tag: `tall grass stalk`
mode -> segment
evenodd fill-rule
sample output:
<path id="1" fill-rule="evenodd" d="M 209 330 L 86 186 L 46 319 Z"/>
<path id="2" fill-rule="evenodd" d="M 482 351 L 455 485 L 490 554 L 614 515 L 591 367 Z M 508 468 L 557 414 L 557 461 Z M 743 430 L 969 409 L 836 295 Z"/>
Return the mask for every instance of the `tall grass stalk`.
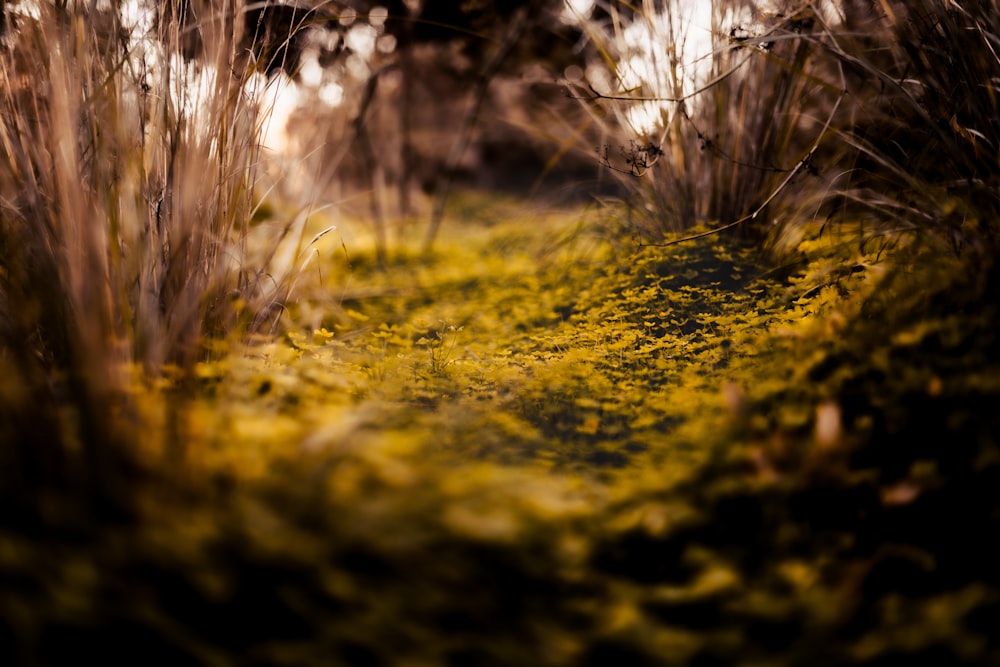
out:
<path id="1" fill-rule="evenodd" d="M 108 461 L 139 440 L 144 407 L 130 399 L 137 369 L 146 377 L 172 367 L 174 376 L 186 377 L 212 341 L 230 337 L 260 325 L 275 292 L 259 289 L 266 268 L 245 265 L 260 130 L 265 115 L 246 94 L 254 67 L 242 54 L 242 3 L 200 3 L 185 15 L 180 0 L 153 5 L 157 14 L 129 21 L 114 3 L 108 10 L 87 10 L 63 3 L 38 3 L 36 14 L 9 15 L 0 61 L 0 385 L 0 456 L 4 481 L 29 492 L 37 484 L 104 486 L 113 467 Z M 195 43 L 201 56 L 188 59 Z"/>
<path id="2" fill-rule="evenodd" d="M 773 11 L 773 4 L 748 0 L 713 1 L 711 65 L 694 81 L 699 53 L 682 53 L 689 27 L 673 19 L 683 3 L 646 1 L 627 14 L 615 3 L 584 25 L 597 62 L 610 73 L 603 79 L 591 77 L 577 92 L 611 138 L 601 157 L 631 191 L 638 229 L 650 240 L 701 222 L 750 230 L 754 237 L 788 245 L 814 222 L 820 228 L 832 221 L 867 238 L 912 233 L 940 241 L 954 249 L 995 245 L 995 222 L 1000 204 L 1000 105 L 1000 8 L 996 0 L 938 3 L 793 2 Z M 633 26 L 645 26 L 645 40 L 667 46 L 665 60 L 651 62 L 651 74 L 636 82 L 626 67 L 635 42 Z M 635 109 L 652 105 L 661 110 L 658 122 L 639 127 L 631 120 Z"/>
<path id="3" fill-rule="evenodd" d="M 606 130 L 623 148 L 616 156 L 614 144 L 603 150 L 602 160 L 621 175 L 640 208 L 639 225 L 646 236 L 654 238 L 707 221 L 727 222 L 752 215 L 764 221 L 762 208 L 773 199 L 772 194 L 794 172 L 799 170 L 833 120 L 822 112 L 835 107 L 840 86 L 813 73 L 815 43 L 803 33 L 813 24 L 808 8 L 799 13 L 763 19 L 754 2 L 711 2 L 711 40 L 693 40 L 691 32 L 705 28 L 693 25 L 688 16 L 689 3 L 646 1 L 633 13 L 608 12 L 611 25 L 590 26 L 586 33 L 596 40 L 603 62 L 611 64 L 610 76 L 589 97 L 599 105 Z M 637 41 L 651 44 L 643 76 L 635 77 L 628 70 L 629 54 L 635 47 Z M 635 109 L 645 110 L 643 124 L 634 123 Z"/>
<path id="4" fill-rule="evenodd" d="M 828 217 L 866 221 L 875 235 L 917 234 L 959 253 L 967 249 L 991 258 L 997 242 L 997 223 L 1000 212 L 1000 4 L 994 0 L 974 0 L 970 2 L 936 3 L 885 2 L 879 12 L 857 12 L 843 17 L 842 27 L 826 45 L 827 52 L 848 70 L 855 88 L 868 94 L 856 94 L 858 107 L 852 124 L 840 135 L 845 176 L 827 201 Z"/>

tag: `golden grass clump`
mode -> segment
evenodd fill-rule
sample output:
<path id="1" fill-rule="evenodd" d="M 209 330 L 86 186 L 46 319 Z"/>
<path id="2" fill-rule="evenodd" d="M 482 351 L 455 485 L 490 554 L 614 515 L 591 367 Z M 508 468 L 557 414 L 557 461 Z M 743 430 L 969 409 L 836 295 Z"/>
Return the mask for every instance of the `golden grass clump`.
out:
<path id="1" fill-rule="evenodd" d="M 258 289 L 266 268 L 245 262 L 256 179 L 260 131 L 267 114 L 254 99 L 251 86 L 261 80 L 243 52 L 243 5 L 200 3 L 182 15 L 180 2 L 149 4 L 136 16 L 117 3 L 103 10 L 39 2 L 31 11 L 6 7 L 4 43 L 0 53 L 0 370 L 3 374 L 0 426 L 5 475 L 60 477 L 67 457 L 94 458 L 115 441 L 135 438 L 134 369 L 153 377 L 172 367 L 172 377 L 184 377 L 216 340 L 233 340 L 275 317 L 276 283 L 269 276 L 269 290 Z"/>

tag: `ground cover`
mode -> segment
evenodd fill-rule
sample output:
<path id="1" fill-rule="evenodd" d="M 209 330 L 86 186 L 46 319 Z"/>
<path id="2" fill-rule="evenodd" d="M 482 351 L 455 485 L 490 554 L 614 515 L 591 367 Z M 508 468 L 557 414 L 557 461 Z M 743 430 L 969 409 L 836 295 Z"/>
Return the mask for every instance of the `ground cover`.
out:
<path id="1" fill-rule="evenodd" d="M 429 258 L 403 244 L 389 267 L 379 268 L 373 255 L 347 247 L 333 234 L 317 252 L 324 265 L 299 280 L 299 301 L 289 305 L 289 330 L 280 340 L 253 348 L 247 356 L 204 363 L 197 370 L 203 384 L 212 388 L 206 407 L 221 434 L 231 428 L 262 442 L 276 440 L 280 451 L 288 435 L 316 451 L 356 438 L 388 442 L 387 433 L 397 433 L 400 447 L 420 457 L 438 456 L 452 464 L 475 462 L 520 466 L 542 472 L 608 483 L 653 474 L 658 484 L 682 476 L 705 457 L 710 434 L 758 360 L 754 343 L 779 308 L 758 252 L 712 240 L 660 250 L 612 240 L 597 211 L 537 211 L 519 217 L 458 224 Z"/>
<path id="2" fill-rule="evenodd" d="M 136 445 L 146 451 L 110 515 L 78 516 L 58 498 L 39 498 L 38 523 L 12 511 L 3 513 L 3 656 L 8 664 L 65 664 L 86 652 L 108 664 L 307 664 L 328 665 L 897 664 L 933 658 L 939 664 L 994 664 L 999 654 L 990 633 L 1000 602 L 994 547 L 982 536 L 996 526 L 997 423 L 990 407 L 998 393 L 990 275 L 956 276 L 942 255 L 898 248 L 891 263 L 879 261 L 885 250 L 825 236 L 800 241 L 796 267 L 781 271 L 758 251 L 715 237 L 664 247 L 641 247 L 616 232 L 613 210 L 506 212 L 488 199 L 469 199 L 469 222 L 447 228 L 431 257 L 400 242 L 383 269 L 373 249 L 326 234 L 287 309 L 286 331 L 222 347 L 187 376 L 135 387 L 152 428 Z"/>

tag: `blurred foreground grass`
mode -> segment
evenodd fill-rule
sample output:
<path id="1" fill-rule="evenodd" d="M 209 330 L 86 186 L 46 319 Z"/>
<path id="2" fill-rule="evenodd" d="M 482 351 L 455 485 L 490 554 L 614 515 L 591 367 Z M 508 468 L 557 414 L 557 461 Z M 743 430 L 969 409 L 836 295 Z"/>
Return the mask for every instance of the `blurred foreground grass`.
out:
<path id="1" fill-rule="evenodd" d="M 875 262 L 878 252 L 826 238 L 803 240 L 801 266 L 779 275 L 756 253 L 713 237 L 664 248 L 636 248 L 614 239 L 609 211 L 530 211 L 507 217 L 472 199 L 478 219 L 443 236 L 432 257 L 420 256 L 403 238 L 386 269 L 378 269 L 375 251 L 328 234 L 315 244 L 315 261 L 299 278 L 297 303 L 287 305 L 287 334 L 224 349 L 197 366 L 195 376 L 135 387 L 147 429 L 128 468 L 128 501 L 98 515 L 76 513 L 73 499 L 39 491 L 33 513 L 0 509 L 0 663 L 75 664 L 83 657 L 103 665 L 668 665 L 999 664 L 1000 548 L 989 539 L 1000 521 L 995 287 L 994 271 L 957 274 L 947 259 L 916 247 L 896 249 L 891 262 Z"/>

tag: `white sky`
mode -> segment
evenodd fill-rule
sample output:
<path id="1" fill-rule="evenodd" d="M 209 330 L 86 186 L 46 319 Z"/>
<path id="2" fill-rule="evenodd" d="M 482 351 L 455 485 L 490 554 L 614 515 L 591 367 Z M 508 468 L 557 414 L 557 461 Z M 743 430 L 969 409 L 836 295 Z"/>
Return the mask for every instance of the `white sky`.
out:
<path id="1" fill-rule="evenodd" d="M 712 0 L 673 0 L 676 12 L 674 26 L 670 27 L 662 15 L 635 21 L 623 30 L 624 53 L 619 64 L 620 85 L 613 92 L 620 93 L 622 89 L 641 89 L 641 95 L 668 97 L 693 90 L 710 62 L 708 56 L 712 49 Z M 333 72 L 319 64 L 317 45 L 304 50 L 298 83 L 280 75 L 265 85 L 253 80 L 248 92 L 271 110 L 262 141 L 269 149 L 281 152 L 286 146 L 288 121 L 300 104 L 319 102 L 334 108 L 344 100 L 346 82 L 337 79 Z M 391 53 L 395 46 L 395 38 L 382 32 L 388 13 L 384 7 L 374 7 L 366 18 L 345 14 L 340 22 L 346 27 L 344 43 L 352 52 L 346 62 L 346 72 L 352 78 L 362 80 L 369 76 L 371 59 L 378 53 Z M 192 112 L 196 112 L 203 95 L 211 94 L 214 73 L 208 67 L 192 68 L 175 61 L 168 64 L 179 71 L 173 81 L 184 82 L 173 94 Z M 155 9 L 154 0 L 127 0 L 121 4 L 123 24 L 131 29 L 130 40 L 138 46 L 152 28 Z M 671 111 L 671 105 L 657 102 L 632 105 L 625 115 L 627 120 L 639 134 L 654 131 Z M 566 0 L 561 20 L 571 23 L 586 21 L 594 10 L 595 0 Z M 600 66 L 573 70 L 573 76 L 585 76 L 600 89 L 612 91 Z M 22 0 L 8 5 L 9 9 L 29 13 L 37 12 L 39 0 Z M 671 81 L 670 55 L 674 49 L 682 66 L 680 82 Z M 147 64 L 156 64 L 163 56 L 147 44 L 135 48 L 144 54 Z"/>

